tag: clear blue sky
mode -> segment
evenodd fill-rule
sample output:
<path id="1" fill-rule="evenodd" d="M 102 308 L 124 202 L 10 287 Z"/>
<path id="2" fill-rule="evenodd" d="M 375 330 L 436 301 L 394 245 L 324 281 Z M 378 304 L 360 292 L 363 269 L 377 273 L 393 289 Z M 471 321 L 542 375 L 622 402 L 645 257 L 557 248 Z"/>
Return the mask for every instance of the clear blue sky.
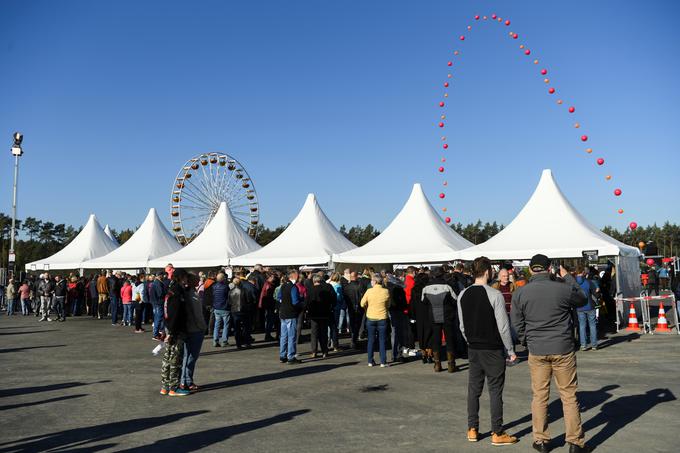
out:
<path id="1" fill-rule="evenodd" d="M 91 212 L 117 229 L 139 225 L 151 206 L 169 223 L 169 194 L 174 175 L 186 159 L 201 152 L 224 151 L 241 160 L 253 178 L 260 198 L 262 222 L 271 227 L 289 222 L 312 191 L 336 225 L 373 224 L 383 229 L 399 210 L 415 182 L 421 182 L 437 207 L 441 179 L 437 171 L 441 154 L 438 105 L 453 49 L 462 49 L 448 103 L 448 205 L 454 221 L 496 220 L 508 224 L 530 195 L 543 168 L 552 168 L 564 192 L 594 225 L 680 221 L 677 186 L 680 163 L 680 91 L 677 86 L 680 69 L 680 1 L 575 0 L 567 2 L 527 1 L 282 1 L 238 2 L 210 1 L 5 1 L 0 4 L 3 25 L 0 29 L 0 157 L 0 211 L 11 212 L 12 159 L 9 150 L 13 130 L 25 133 L 25 156 L 21 158 L 19 218 L 31 216 L 80 226 Z M 537 71 L 546 66 L 559 96 L 577 107 L 577 117 L 557 107 Z M 512 21 L 511 26 L 475 23 L 473 15 L 495 13 Z M 589 134 L 594 153 L 589 157 L 578 139 L 582 132 Z M 595 166 L 595 155 L 606 158 L 608 170 Z M 526 58 L 517 47 L 523 42 L 533 50 Z M 611 193 L 616 186 L 625 190 L 619 201 Z M 510 29 L 521 35 L 517 42 L 506 35 Z M 615 213 L 620 204 L 627 211 L 622 217 Z M 576 119 L 584 125 L 579 131 L 572 127 Z M 534 56 L 542 61 L 539 67 L 530 64 Z M 458 36 L 464 33 L 469 37 L 461 46 Z M 615 176 L 612 182 L 603 181 L 608 172 Z"/>

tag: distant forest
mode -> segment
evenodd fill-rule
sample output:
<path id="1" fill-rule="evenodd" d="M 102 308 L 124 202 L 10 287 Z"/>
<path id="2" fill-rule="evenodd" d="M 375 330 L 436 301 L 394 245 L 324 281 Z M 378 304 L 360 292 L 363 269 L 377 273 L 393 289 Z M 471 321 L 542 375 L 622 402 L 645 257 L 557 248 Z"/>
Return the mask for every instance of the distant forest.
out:
<path id="1" fill-rule="evenodd" d="M 71 241 L 80 231 L 82 227 L 76 228 L 70 225 L 58 224 L 45 220 L 28 217 L 16 223 L 17 235 L 21 233 L 21 239 L 16 240 L 15 248 L 18 269 L 23 269 L 26 263 L 47 257 L 58 251 Z M 656 224 L 646 227 L 640 226 L 635 230 L 628 229 L 621 231 L 609 226 L 602 229 L 604 233 L 624 243 L 637 247 L 641 241 L 647 243 L 652 240 L 661 256 L 676 256 L 680 254 L 680 225 L 667 222 L 660 226 Z M 504 226 L 495 222 L 483 224 L 481 220 L 465 225 L 458 223 L 451 226 L 454 230 L 473 243 L 478 244 L 484 242 L 502 230 Z M 369 224 L 365 226 L 356 225 L 348 228 L 344 224 L 340 228 L 340 232 L 357 246 L 362 246 L 381 233 L 373 226 Z M 0 268 L 7 268 L 11 226 L 11 217 L 0 212 Z M 261 245 L 265 245 L 274 240 L 285 230 L 286 226 L 279 226 L 272 229 L 259 225 L 257 231 L 257 242 Z M 113 234 L 121 244 L 128 240 L 135 231 L 131 229 L 125 229 L 120 231 L 112 230 Z"/>

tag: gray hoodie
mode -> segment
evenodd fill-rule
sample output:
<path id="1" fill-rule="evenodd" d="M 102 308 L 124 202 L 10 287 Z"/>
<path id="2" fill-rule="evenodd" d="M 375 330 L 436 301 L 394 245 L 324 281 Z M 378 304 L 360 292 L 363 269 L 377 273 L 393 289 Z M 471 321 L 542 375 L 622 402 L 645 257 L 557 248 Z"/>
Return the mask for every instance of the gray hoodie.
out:
<path id="1" fill-rule="evenodd" d="M 573 310 L 586 304 L 588 300 L 585 294 L 572 276 L 567 274 L 563 282 L 551 279 L 547 272 L 534 275 L 526 285 L 518 289 L 513 293 L 511 315 L 514 327 L 522 344 L 526 344 L 531 355 L 563 355 L 574 351 L 575 344 L 572 317 Z"/>

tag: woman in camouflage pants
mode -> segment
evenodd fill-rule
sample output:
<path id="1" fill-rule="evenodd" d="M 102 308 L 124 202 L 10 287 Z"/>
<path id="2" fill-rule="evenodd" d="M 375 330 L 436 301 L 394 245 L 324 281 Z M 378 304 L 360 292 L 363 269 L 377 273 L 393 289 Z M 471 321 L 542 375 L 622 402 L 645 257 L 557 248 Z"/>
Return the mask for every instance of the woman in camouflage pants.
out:
<path id="1" fill-rule="evenodd" d="M 162 358 L 161 373 L 161 395 L 182 396 L 188 395 L 190 391 L 179 388 L 187 326 L 187 317 L 186 313 L 188 292 L 186 288 L 188 283 L 188 274 L 182 269 L 175 269 L 164 305 L 164 314 L 166 330 L 166 348 Z"/>

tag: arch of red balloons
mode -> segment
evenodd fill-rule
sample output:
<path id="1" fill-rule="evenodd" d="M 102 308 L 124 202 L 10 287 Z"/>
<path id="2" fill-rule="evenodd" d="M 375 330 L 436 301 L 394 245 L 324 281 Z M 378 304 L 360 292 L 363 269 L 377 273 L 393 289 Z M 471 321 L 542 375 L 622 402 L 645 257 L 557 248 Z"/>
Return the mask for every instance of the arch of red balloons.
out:
<path id="1" fill-rule="evenodd" d="M 474 15 L 474 20 L 491 22 L 501 24 L 509 27 L 512 21 L 499 17 L 496 13 L 489 16 Z M 446 115 L 441 113 L 437 127 L 444 129 L 446 125 Z M 520 44 L 519 48 L 525 56 L 531 55 L 531 51 L 525 44 Z M 448 94 L 447 89 L 451 86 L 448 80 L 443 83 L 444 89 L 443 98 L 448 98 Z M 449 146 L 447 142 L 447 138 L 445 135 L 441 137 L 443 150 L 448 150 Z M 599 166 L 604 166 L 605 162 L 604 158 L 598 157 L 595 162 Z M 512 39 L 516 40 L 520 37 L 517 33 L 510 31 L 508 36 Z M 572 104 L 567 108 L 568 114 L 574 114 L 577 110 Z M 613 192 L 616 197 L 620 197 L 623 193 L 620 188 L 616 188 Z M 557 91 L 555 87 L 549 85 L 548 92 L 552 96 Z M 637 228 L 637 223 L 633 221 L 629 222 L 629 227 L 632 231 Z M 541 76 L 547 76 L 549 69 L 543 68 L 539 71 Z M 580 141 L 584 143 L 588 141 L 588 135 L 584 134 L 580 136 Z M 446 195 L 444 188 L 438 195 L 440 199 L 445 199 Z M 438 166 L 438 173 L 445 173 L 445 166 Z M 446 107 L 445 101 L 439 101 L 438 105 L 441 109 Z M 460 35 L 458 40 L 462 43 L 466 40 L 466 35 Z M 544 77 L 542 81 L 546 84 L 550 84 L 550 78 Z M 449 60 L 446 65 L 450 68 L 454 64 L 453 60 Z M 454 50 L 453 54 L 456 58 L 460 55 L 460 51 Z M 559 105 L 563 105 L 564 101 L 560 98 L 555 102 Z M 586 148 L 585 150 L 588 154 L 592 154 L 593 148 Z M 579 129 L 582 125 L 576 121 L 574 128 Z M 605 180 L 610 181 L 613 177 L 607 173 Z M 535 58 L 532 63 L 537 66 L 540 60 Z M 452 218 L 447 216 L 445 220 L 447 224 L 451 222 Z M 618 214 L 623 214 L 624 210 L 620 207 L 617 211 Z M 449 72 L 446 79 L 452 79 L 453 75 Z M 470 31 L 473 29 L 472 25 L 468 25 L 466 30 Z M 446 187 L 449 184 L 444 180 L 442 185 Z M 440 162 L 445 162 L 446 158 L 442 157 Z M 446 212 L 447 208 L 443 207 L 441 211 Z"/>

